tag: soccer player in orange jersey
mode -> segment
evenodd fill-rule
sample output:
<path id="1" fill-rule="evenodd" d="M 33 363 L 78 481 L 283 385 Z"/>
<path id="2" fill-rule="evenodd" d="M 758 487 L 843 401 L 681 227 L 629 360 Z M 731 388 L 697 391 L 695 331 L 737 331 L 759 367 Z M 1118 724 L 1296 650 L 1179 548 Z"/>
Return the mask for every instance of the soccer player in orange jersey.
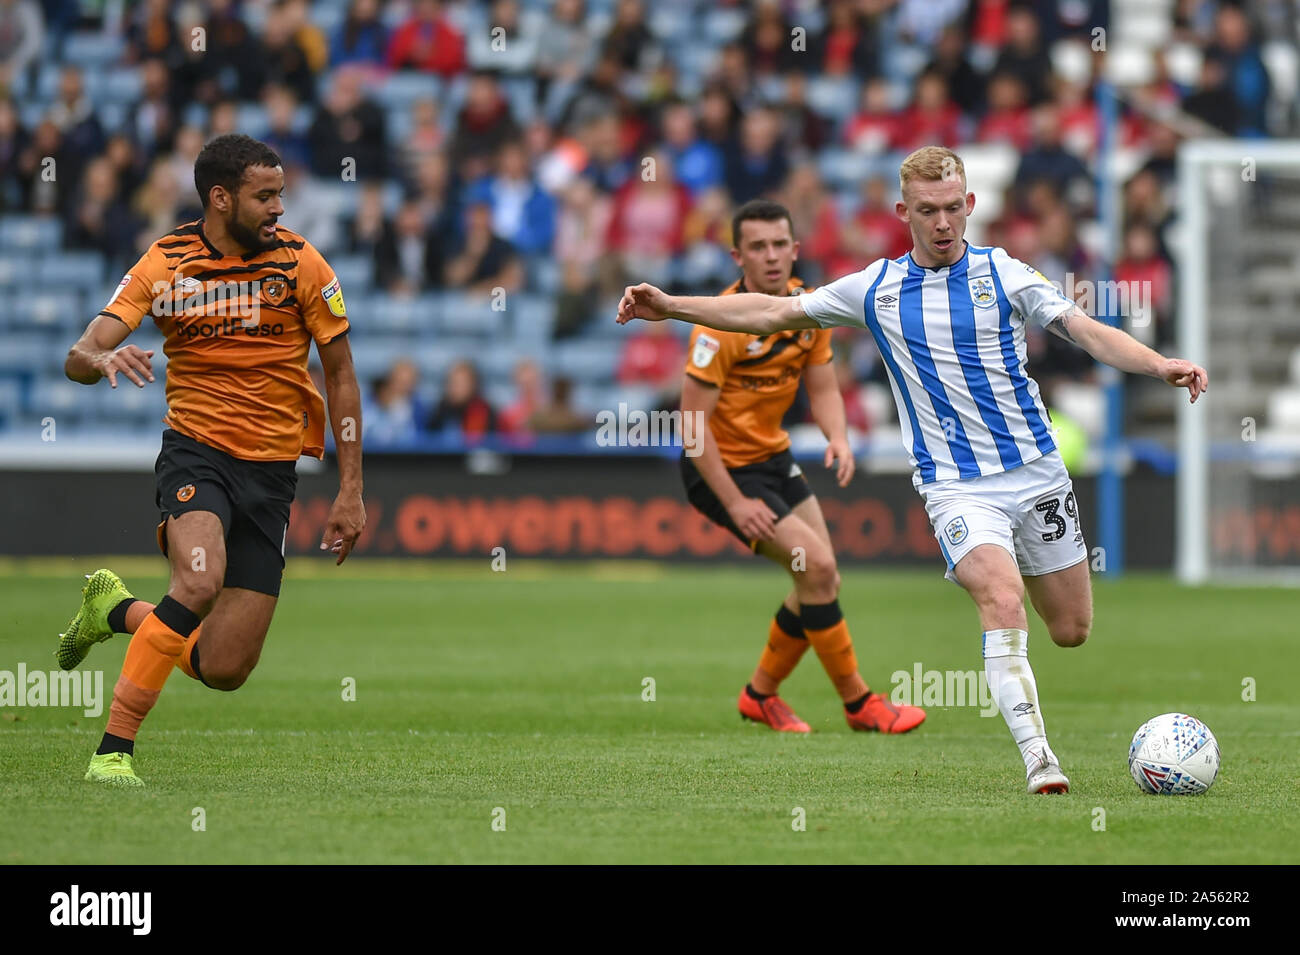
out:
<path id="1" fill-rule="evenodd" d="M 82 607 L 62 636 L 56 655 L 64 670 L 77 665 L 93 645 L 117 633 L 132 634 L 103 738 L 86 775 L 87 780 L 141 786 L 133 768 L 134 738 L 174 667 L 213 689 L 235 690 L 245 682 L 259 658 L 281 588 L 284 543 L 296 484 L 295 463 L 301 454 L 323 456 L 325 407 L 307 372 L 310 347 L 314 341 L 324 370 L 329 413 L 338 451 L 340 485 L 320 546 L 345 560 L 363 528 L 360 397 L 347 336 L 349 325 L 339 281 L 318 251 L 302 237 L 275 224 L 282 215 L 283 172 L 279 157 L 264 144 L 244 135 L 224 135 L 205 145 L 193 170 L 205 216 L 158 239 L 125 275 L 113 296 L 70 351 L 64 370 L 70 379 L 91 386 L 106 377 L 114 389 L 122 378 L 140 388 L 154 382 L 150 352 L 122 342 L 149 317 L 165 335 L 167 417 L 155 469 L 159 546 L 170 561 L 170 587 L 156 605 L 133 598 L 112 571 L 98 570 L 85 588 Z"/>
<path id="2" fill-rule="evenodd" d="M 847 722 L 853 729 L 900 733 L 917 727 L 926 716 L 919 707 L 895 705 L 871 691 L 859 672 L 849 629 L 838 602 L 839 577 L 829 532 L 816 498 L 790 452 L 790 438 L 780 425 L 804 379 L 814 418 L 829 440 L 824 459 L 843 488 L 853 476 L 855 464 L 847 439 L 844 406 L 834 372 L 829 330 L 795 330 L 765 336 L 694 328 L 680 402 L 684 419 L 692 414 L 707 421 L 699 456 L 681 458 L 683 480 L 691 505 L 758 553 L 789 570 L 795 584 L 771 622 L 767 644 L 738 704 L 741 715 L 787 733 L 811 730 L 778 695 L 779 687 L 811 644 L 844 704 Z M 733 220 L 733 257 L 743 277 L 722 293 L 759 292 L 775 296 L 797 295 L 806 291 L 792 273 L 798 252 L 789 211 L 775 202 L 754 199 L 737 210 Z"/>

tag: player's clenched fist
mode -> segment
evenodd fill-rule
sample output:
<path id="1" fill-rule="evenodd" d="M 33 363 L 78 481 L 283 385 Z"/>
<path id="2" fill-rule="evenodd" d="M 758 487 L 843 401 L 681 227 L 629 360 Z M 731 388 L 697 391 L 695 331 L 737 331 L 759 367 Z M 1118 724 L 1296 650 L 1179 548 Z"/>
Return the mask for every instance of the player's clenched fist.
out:
<path id="1" fill-rule="evenodd" d="M 1167 359 L 1161 373 L 1161 377 L 1168 383 L 1176 387 L 1186 387 L 1190 394 L 1190 401 L 1194 403 L 1200 394 L 1208 390 L 1208 374 L 1205 369 L 1189 361 L 1181 359 Z"/>
<path id="2" fill-rule="evenodd" d="M 150 382 L 154 381 L 150 359 L 154 353 L 152 350 L 145 351 L 135 345 L 128 345 L 111 352 L 104 352 L 95 365 L 102 375 L 107 377 L 112 388 L 117 388 L 117 376 L 120 372 L 138 386 L 143 388 L 146 379 Z"/>
<path id="3" fill-rule="evenodd" d="M 627 287 L 619 305 L 617 320 L 618 324 L 624 324 L 635 318 L 651 321 L 665 320 L 669 316 L 671 298 L 666 293 L 654 286 L 647 283 L 637 285 Z"/>

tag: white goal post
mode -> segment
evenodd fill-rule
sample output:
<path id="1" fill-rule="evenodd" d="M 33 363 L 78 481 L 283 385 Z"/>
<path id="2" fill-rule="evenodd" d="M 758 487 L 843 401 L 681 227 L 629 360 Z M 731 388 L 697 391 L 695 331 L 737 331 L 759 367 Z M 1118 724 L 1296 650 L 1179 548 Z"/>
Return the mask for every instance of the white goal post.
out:
<path id="1" fill-rule="evenodd" d="M 1287 327 L 1287 313 L 1294 315 L 1291 327 L 1300 328 L 1300 141 L 1210 140 L 1183 143 L 1177 158 L 1177 204 L 1181 220 L 1174 245 L 1178 260 L 1177 355 L 1208 367 L 1210 391 L 1194 405 L 1180 399 L 1177 414 L 1177 446 L 1175 570 L 1180 583 L 1300 581 L 1300 544 L 1293 548 L 1285 541 L 1300 513 L 1300 430 L 1294 427 L 1300 403 L 1300 345 Z"/>

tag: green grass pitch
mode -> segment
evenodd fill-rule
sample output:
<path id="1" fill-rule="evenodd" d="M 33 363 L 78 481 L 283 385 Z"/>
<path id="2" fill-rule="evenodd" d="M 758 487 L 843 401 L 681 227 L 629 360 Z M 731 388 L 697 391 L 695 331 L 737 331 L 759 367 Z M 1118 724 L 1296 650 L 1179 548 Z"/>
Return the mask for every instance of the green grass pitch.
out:
<path id="1" fill-rule="evenodd" d="M 174 673 L 136 748 L 145 791 L 105 791 L 81 780 L 105 721 L 68 708 L 0 708 L 0 863 L 502 863 L 581 862 L 1293 863 L 1300 847 L 1300 651 L 1294 590 L 1182 588 L 1155 576 L 1097 583 L 1094 636 L 1082 649 L 1057 649 L 1031 615 L 1031 656 L 1052 741 L 1073 784 L 1067 797 L 1028 797 L 1019 756 L 1000 718 L 981 718 L 975 708 L 932 709 L 920 730 L 897 739 L 851 732 L 814 655 L 807 656 L 782 693 L 815 730 L 811 737 L 789 738 L 739 720 L 734 699 L 753 668 L 786 583 L 768 566 L 674 569 L 645 564 L 561 565 L 514 560 L 498 574 L 482 565 L 294 562 L 259 667 L 240 692 L 218 694 Z M 885 691 L 895 669 L 980 669 L 978 625 L 968 598 L 936 570 L 923 574 L 846 570 L 841 598 L 867 681 Z M 53 668 L 53 640 L 77 604 L 80 576 L 100 565 L 93 560 L 0 565 L 0 670 Z M 1140 794 L 1125 768 L 1128 740 L 1143 720 L 1171 709 L 1193 712 L 1217 733 L 1225 761 L 1213 790 L 1199 797 L 1163 798 Z M 159 561 L 112 562 L 138 595 L 156 599 L 164 590 Z M 121 636 L 94 650 L 82 667 L 102 670 L 108 696 L 128 642 Z M 1256 681 L 1256 701 L 1242 701 L 1245 678 Z M 356 701 L 344 701 L 344 679 L 355 679 Z M 642 700 L 645 678 L 654 679 L 655 701 Z M 194 831 L 195 808 L 203 808 L 206 830 Z"/>

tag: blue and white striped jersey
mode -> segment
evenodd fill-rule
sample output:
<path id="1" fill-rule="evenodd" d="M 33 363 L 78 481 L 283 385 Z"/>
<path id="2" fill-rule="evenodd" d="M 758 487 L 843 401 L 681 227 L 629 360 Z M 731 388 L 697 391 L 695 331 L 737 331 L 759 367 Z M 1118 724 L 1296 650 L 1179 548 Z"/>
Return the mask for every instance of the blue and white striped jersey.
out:
<path id="1" fill-rule="evenodd" d="M 839 325 L 866 327 L 872 333 L 887 369 L 899 411 L 904 440 L 916 471 L 914 483 L 997 474 L 1024 465 L 1055 449 L 1050 422 L 1036 383 L 1026 374 L 1025 321 L 1044 326 L 1074 305 L 1039 272 L 998 248 L 969 246 L 955 265 L 934 269 L 920 267 L 908 254 L 893 260 L 881 260 L 799 298 L 805 313 L 823 327 Z"/>

